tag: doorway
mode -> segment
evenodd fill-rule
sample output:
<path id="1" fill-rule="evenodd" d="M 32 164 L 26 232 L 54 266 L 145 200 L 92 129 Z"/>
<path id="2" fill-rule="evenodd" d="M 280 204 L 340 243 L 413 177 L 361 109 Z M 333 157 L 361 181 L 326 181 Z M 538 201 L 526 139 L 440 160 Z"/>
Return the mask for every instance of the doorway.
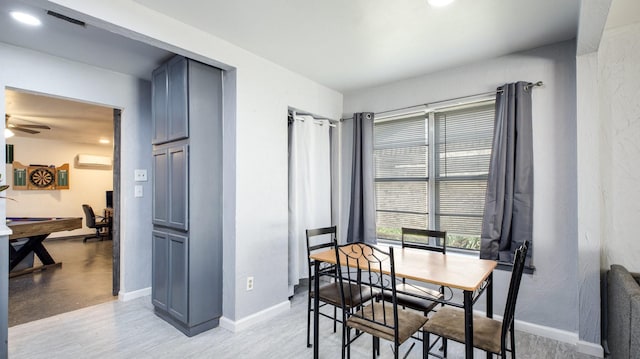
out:
<path id="1" fill-rule="evenodd" d="M 9 281 L 9 327 L 14 325 L 113 300 L 119 289 L 119 192 L 120 110 L 70 99 L 55 97 L 44 94 L 9 88 L 5 90 L 6 126 L 14 135 L 5 139 L 13 158 L 7 158 L 6 168 L 8 189 L 5 194 L 10 199 L 6 204 L 7 217 L 21 217 L 44 218 L 48 217 L 81 218 L 82 228 L 52 233 L 42 244 L 60 266 L 12 277 Z M 15 162 L 24 165 L 68 166 L 68 187 L 39 189 L 21 187 L 19 182 L 14 181 Z M 112 240 L 91 238 L 84 242 L 84 237 L 92 233 L 93 229 L 87 227 L 81 204 L 90 204 L 98 215 L 105 215 L 108 191 L 113 191 L 114 206 Z M 87 163 L 79 161 L 80 155 L 87 155 L 114 160 L 113 164 Z M 40 260 L 37 256 L 26 261 L 22 266 L 38 265 Z"/>

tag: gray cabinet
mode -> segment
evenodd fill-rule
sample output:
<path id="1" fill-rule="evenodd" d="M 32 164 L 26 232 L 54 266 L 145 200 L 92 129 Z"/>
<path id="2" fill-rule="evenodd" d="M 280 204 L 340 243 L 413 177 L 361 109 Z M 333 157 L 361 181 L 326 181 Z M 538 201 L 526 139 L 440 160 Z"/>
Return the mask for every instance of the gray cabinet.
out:
<path id="1" fill-rule="evenodd" d="M 152 75 L 152 115 L 153 121 L 152 128 L 153 133 L 152 144 L 157 144 L 187 138 L 189 129 L 188 106 L 188 78 L 187 73 L 189 60 L 183 57 L 175 57 L 154 71 Z"/>
<path id="2" fill-rule="evenodd" d="M 152 295 L 152 303 L 158 308 L 168 313 L 177 320 L 184 323 L 188 323 L 189 318 L 187 305 L 189 289 L 189 254 L 188 247 L 189 241 L 187 236 L 167 232 L 160 230 L 154 230 L 152 233 L 153 240 L 152 247 L 154 259 L 152 267 L 153 278 Z"/>
<path id="3" fill-rule="evenodd" d="M 153 190 L 153 205 L 152 212 L 153 224 L 188 231 L 188 178 L 189 172 L 188 163 L 188 146 L 185 141 L 166 143 L 156 147 L 153 151 L 153 171 L 154 175 Z"/>
<path id="4" fill-rule="evenodd" d="M 222 312 L 222 109 L 222 70 L 182 57 L 176 57 L 153 72 L 153 106 L 155 112 L 163 110 L 163 115 L 153 114 L 153 135 L 152 254 L 152 301 L 156 314 L 189 336 L 194 335 L 217 326 Z"/>
<path id="5" fill-rule="evenodd" d="M 169 291 L 168 287 L 169 285 L 168 277 L 169 269 L 169 256 L 168 233 L 154 230 L 152 234 L 152 302 L 154 306 L 167 312 L 168 295 Z"/>
<path id="6" fill-rule="evenodd" d="M 189 265 L 188 239 L 186 236 L 174 235 L 168 234 L 168 257 L 169 261 L 168 266 L 168 292 L 167 309 L 173 317 L 182 322 L 188 322 L 187 310 L 188 290 L 188 263 Z"/>

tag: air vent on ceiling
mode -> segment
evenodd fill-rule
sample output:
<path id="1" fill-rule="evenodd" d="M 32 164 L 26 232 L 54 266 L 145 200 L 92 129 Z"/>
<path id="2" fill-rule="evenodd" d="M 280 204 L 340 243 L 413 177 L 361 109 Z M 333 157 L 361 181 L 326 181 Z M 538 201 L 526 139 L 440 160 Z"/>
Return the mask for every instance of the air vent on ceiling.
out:
<path id="1" fill-rule="evenodd" d="M 71 23 L 80 26 L 84 27 L 86 26 L 85 22 L 72 18 L 56 12 L 49 10 L 47 12 L 48 16 L 49 15 L 57 18 Z"/>

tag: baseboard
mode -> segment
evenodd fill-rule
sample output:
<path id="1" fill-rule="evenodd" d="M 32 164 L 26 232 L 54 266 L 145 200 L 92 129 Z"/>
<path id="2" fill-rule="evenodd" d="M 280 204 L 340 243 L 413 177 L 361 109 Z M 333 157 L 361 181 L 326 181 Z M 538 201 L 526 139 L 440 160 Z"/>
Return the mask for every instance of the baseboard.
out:
<path id="1" fill-rule="evenodd" d="M 146 296 L 150 296 L 152 291 L 151 287 L 146 287 L 148 288 L 145 288 L 129 292 L 119 292 L 118 297 L 119 300 L 124 302 Z"/>
<path id="2" fill-rule="evenodd" d="M 600 358 L 604 358 L 604 350 L 602 346 L 598 344 L 579 340 L 578 333 L 566 331 L 537 324 L 516 320 L 515 325 L 516 330 L 539 336 L 575 346 L 576 347 L 576 351 L 582 354 L 586 354 Z M 502 317 L 498 315 L 494 315 L 494 318 L 502 320 Z M 477 315 L 485 315 L 485 313 L 478 311 Z"/>
<path id="3" fill-rule="evenodd" d="M 602 346 L 594 343 L 582 341 L 578 341 L 577 346 L 577 350 L 579 353 L 586 354 L 600 358 L 604 358 L 604 350 Z"/>
<path id="4" fill-rule="evenodd" d="M 543 337 L 565 343 L 573 345 L 577 345 L 579 339 L 577 333 L 558 329 L 531 323 L 522 321 L 516 320 L 515 325 L 516 330 L 519 330 L 531 334 Z"/>
<path id="5" fill-rule="evenodd" d="M 554 340 L 576 346 L 576 351 L 582 354 L 586 354 L 600 358 L 604 358 L 604 350 L 601 345 L 584 341 L 580 341 L 577 333 L 557 329 L 526 322 L 516 320 L 515 325 L 516 329 L 527 333 Z"/>
<path id="6" fill-rule="evenodd" d="M 289 310 L 290 310 L 290 303 L 288 300 L 248 316 L 236 321 L 223 317 L 220 320 L 220 326 L 232 332 L 238 332 L 246 329 L 256 324 L 273 318 Z"/>

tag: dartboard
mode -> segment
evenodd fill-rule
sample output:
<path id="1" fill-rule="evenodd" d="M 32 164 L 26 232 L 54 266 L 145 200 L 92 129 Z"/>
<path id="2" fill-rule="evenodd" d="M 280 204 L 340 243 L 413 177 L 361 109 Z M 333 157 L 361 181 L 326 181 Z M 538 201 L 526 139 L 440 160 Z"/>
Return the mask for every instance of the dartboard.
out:
<path id="1" fill-rule="evenodd" d="M 42 188 L 47 187 L 53 184 L 54 180 L 54 174 L 51 169 L 45 168 L 37 168 L 32 171 L 29 177 L 31 184 L 37 187 Z"/>

